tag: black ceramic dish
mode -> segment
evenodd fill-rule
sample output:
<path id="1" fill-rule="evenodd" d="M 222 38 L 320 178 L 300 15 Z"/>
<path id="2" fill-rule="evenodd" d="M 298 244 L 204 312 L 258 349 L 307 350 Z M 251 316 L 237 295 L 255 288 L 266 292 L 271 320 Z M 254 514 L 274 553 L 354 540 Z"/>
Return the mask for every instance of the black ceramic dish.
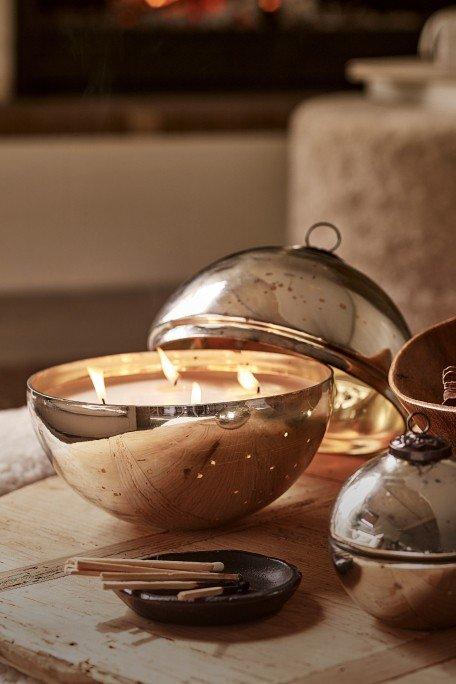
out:
<path id="1" fill-rule="evenodd" d="M 162 554 L 149 557 L 167 560 L 204 561 L 220 561 L 224 563 L 226 572 L 239 572 L 243 579 L 249 582 L 251 588 L 248 593 L 216 596 L 192 602 L 178 601 L 176 595 L 163 595 L 142 591 L 121 590 L 116 593 L 130 608 L 143 617 L 162 622 L 190 625 L 202 625 L 231 624 L 259 619 L 278 612 L 299 586 L 301 574 L 296 567 L 276 558 L 238 550 L 217 550 Z"/>

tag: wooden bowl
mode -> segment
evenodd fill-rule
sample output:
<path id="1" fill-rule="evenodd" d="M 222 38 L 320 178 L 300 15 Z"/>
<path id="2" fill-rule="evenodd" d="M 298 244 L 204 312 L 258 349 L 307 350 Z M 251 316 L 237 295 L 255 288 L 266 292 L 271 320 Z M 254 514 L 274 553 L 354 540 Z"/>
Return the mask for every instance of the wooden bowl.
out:
<path id="1" fill-rule="evenodd" d="M 445 366 L 456 364 L 456 317 L 453 317 L 415 336 L 405 344 L 395 357 L 390 368 L 389 378 L 390 386 L 402 404 L 410 413 L 417 412 L 422 412 L 428 417 L 430 424 L 430 431 L 445 438 L 455 447 L 456 443 L 456 407 L 442 405 L 443 396 L 442 372 Z"/>

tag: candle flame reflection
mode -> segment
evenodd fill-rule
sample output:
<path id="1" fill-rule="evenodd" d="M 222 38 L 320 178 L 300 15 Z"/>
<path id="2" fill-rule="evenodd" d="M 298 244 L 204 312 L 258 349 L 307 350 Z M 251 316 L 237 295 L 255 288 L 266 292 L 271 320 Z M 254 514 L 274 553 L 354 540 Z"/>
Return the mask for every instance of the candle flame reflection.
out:
<path id="1" fill-rule="evenodd" d="M 255 376 L 252 372 L 246 369 L 239 369 L 237 373 L 237 379 L 240 385 L 245 389 L 252 392 L 259 393 L 260 391 L 260 386 L 259 382 Z"/>
<path id="2" fill-rule="evenodd" d="M 191 395 L 191 404 L 197 404 L 201 403 L 202 399 L 202 392 L 200 384 L 197 382 L 193 382 L 192 384 Z"/>
<path id="3" fill-rule="evenodd" d="M 107 400 L 105 383 L 103 370 L 93 367 L 87 367 L 88 376 L 89 375 L 93 385 L 99 401 L 104 404 L 106 404 Z"/>
<path id="4" fill-rule="evenodd" d="M 176 385 L 179 378 L 179 374 L 177 370 L 174 365 L 164 351 L 159 347 L 157 347 L 157 352 L 158 352 L 163 373 L 168 381 L 172 386 Z"/>

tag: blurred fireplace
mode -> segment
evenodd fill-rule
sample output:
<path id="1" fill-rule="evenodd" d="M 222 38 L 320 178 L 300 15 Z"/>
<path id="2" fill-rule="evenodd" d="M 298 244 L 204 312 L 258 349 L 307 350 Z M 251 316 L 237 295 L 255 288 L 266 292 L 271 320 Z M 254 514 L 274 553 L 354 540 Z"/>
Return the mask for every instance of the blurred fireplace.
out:
<path id="1" fill-rule="evenodd" d="M 19 95 L 41 95 L 61 93 L 107 94 L 170 91 L 333 89 L 347 86 L 344 77 L 344 62 L 352 57 L 413 53 L 416 49 L 418 33 L 426 16 L 447 2 L 421 0 L 380 0 L 341 2 L 318 0 L 17 0 L 17 90 Z"/>

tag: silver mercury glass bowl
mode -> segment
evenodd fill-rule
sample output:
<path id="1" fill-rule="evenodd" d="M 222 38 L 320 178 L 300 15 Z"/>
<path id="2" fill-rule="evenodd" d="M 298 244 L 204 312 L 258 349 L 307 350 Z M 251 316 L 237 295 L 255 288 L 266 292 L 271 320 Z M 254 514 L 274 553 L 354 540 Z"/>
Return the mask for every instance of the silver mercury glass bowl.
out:
<path id="1" fill-rule="evenodd" d="M 344 485 L 334 505 L 330 526 L 330 540 L 334 567 L 344 588 L 359 606 L 375 617 L 393 626 L 412 629 L 446 628 L 456 625 L 456 515 L 454 501 L 456 486 L 456 463 L 449 444 L 442 439 L 426 432 L 418 433 L 412 430 L 412 416 L 408 422 L 409 431 L 392 441 L 387 454 L 373 459 L 357 471 Z"/>
<path id="2" fill-rule="evenodd" d="M 123 405 L 108 403 L 117 386 L 128 380 L 146 382 L 163 376 L 157 351 L 116 355 L 78 361 L 50 368 L 35 374 L 28 380 L 28 403 L 36 432 L 57 473 L 81 496 L 108 512 L 125 520 L 165 529 L 187 529 L 215 527 L 263 508 L 289 489 L 309 464 L 318 449 L 326 429 L 331 410 L 333 385 L 331 369 L 312 359 L 268 352 L 205 350 L 169 351 L 169 358 L 184 378 L 208 369 L 215 373 L 235 375 L 241 364 L 279 384 L 276 393 L 208 403 L 187 404 L 172 404 L 172 392 L 162 394 L 163 405 Z M 108 397 L 107 405 L 90 401 L 91 390 L 87 369 L 91 365 L 103 371 Z M 294 389 L 280 389 L 280 379 L 294 378 Z"/>
<path id="3" fill-rule="evenodd" d="M 304 246 L 255 248 L 225 257 L 207 267 L 184 284 L 168 301 L 154 320 L 149 337 L 149 348 L 211 347 L 269 349 L 310 356 L 335 368 L 336 392 L 332 419 L 320 450 L 328 452 L 372 455 L 386 448 L 391 438 L 403 429 L 402 408 L 388 385 L 388 371 L 394 355 L 410 337 L 410 332 L 400 312 L 382 289 L 367 277 L 334 254 L 341 240 L 337 227 L 321 222 L 309 228 Z M 323 226 L 335 231 L 336 241 L 331 250 L 317 249 L 311 242 L 312 231 Z"/>

